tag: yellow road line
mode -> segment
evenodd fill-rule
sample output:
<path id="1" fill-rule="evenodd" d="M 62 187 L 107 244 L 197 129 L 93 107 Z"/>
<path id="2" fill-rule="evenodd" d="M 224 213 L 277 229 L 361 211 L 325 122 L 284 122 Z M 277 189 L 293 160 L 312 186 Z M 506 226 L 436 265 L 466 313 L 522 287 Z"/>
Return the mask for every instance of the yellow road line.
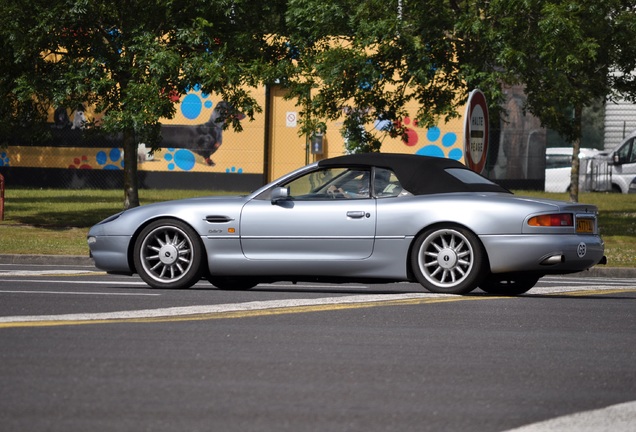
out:
<path id="1" fill-rule="evenodd" d="M 587 296 L 604 295 L 622 293 L 629 293 L 636 292 L 636 288 L 626 288 L 628 289 L 622 288 L 624 289 L 609 289 L 587 290 L 582 290 L 572 291 L 557 293 L 552 293 L 549 295 L 566 295 L 575 297 L 580 296 Z"/>

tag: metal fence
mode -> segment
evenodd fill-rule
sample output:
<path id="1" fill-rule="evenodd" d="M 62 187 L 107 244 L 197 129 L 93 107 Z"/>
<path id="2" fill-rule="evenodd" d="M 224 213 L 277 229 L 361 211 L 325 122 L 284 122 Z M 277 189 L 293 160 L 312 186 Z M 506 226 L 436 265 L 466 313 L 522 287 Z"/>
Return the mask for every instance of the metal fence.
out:
<path id="1" fill-rule="evenodd" d="M 53 130 L 53 137 L 50 141 L 37 144 L 29 143 L 13 143 L 0 151 L 0 173 L 4 176 L 7 187 L 62 188 L 69 189 L 123 189 L 124 172 L 123 155 L 120 137 L 94 135 L 87 131 Z M 212 156 L 206 147 L 179 145 L 177 138 L 167 147 L 163 147 L 151 154 L 144 144 L 138 147 L 137 159 L 139 166 L 138 179 L 140 188 L 217 190 L 235 192 L 249 192 L 265 184 L 268 179 L 268 159 L 268 151 L 263 140 L 251 139 L 247 145 L 240 135 Z M 571 152 L 558 155 L 549 154 L 546 160 L 545 138 L 540 130 L 527 128 L 527 132 L 509 131 L 493 135 L 498 138 L 491 145 L 484 175 L 509 189 L 544 190 L 550 192 L 567 192 L 570 186 Z M 606 191 L 611 189 L 611 167 L 606 156 L 581 157 L 579 191 Z M 289 153 L 279 151 L 275 154 L 289 159 Z M 302 161 L 294 161 L 295 167 L 302 165 Z"/>

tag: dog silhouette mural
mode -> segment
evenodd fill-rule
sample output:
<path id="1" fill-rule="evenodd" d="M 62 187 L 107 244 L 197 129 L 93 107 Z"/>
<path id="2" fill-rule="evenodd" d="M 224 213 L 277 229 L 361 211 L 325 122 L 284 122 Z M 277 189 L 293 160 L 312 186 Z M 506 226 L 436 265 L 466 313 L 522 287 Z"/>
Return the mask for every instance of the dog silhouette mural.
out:
<path id="1" fill-rule="evenodd" d="M 204 159 L 206 164 L 211 167 L 215 166 L 212 156 L 219 148 L 223 142 L 223 126 L 229 116 L 236 115 L 228 102 L 220 101 L 215 106 L 207 122 L 197 125 L 162 125 L 162 147 L 166 147 L 185 148 L 199 155 Z M 243 117 L 240 113 L 239 120 Z"/>

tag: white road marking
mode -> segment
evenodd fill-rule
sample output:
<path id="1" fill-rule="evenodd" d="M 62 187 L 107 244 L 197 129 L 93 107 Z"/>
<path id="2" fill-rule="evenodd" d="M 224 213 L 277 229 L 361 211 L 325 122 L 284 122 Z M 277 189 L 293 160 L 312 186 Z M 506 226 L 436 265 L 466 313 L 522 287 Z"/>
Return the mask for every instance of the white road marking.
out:
<path id="1" fill-rule="evenodd" d="M 0 317 L 0 323 L 55 321 L 91 321 L 137 319 L 164 317 L 173 317 L 193 315 L 205 315 L 232 312 L 243 312 L 261 310 L 332 305 L 371 303 L 398 301 L 438 299 L 462 299 L 466 300 L 495 299 L 499 297 L 472 297 L 455 295 L 427 293 L 381 294 L 368 294 L 362 293 L 355 295 L 306 299 L 287 299 L 224 304 L 206 305 L 152 309 L 120 311 L 105 313 L 85 313 L 54 315 L 16 316 Z M 593 286 L 582 291 L 577 287 L 565 287 L 535 288 L 537 294 L 555 294 L 569 292 L 593 292 L 621 289 L 634 290 L 631 286 L 619 287 Z M 38 293 L 37 290 L 30 293 Z"/>
<path id="2" fill-rule="evenodd" d="M 574 414 L 560 417 L 524 426 L 506 431 L 507 432 L 633 432 L 636 428 L 636 401 L 633 401 L 595 410 L 579 412 Z"/>
<path id="3" fill-rule="evenodd" d="M 579 291 L 583 292 L 590 291 L 604 291 L 627 290 L 634 290 L 636 286 L 632 285 L 590 285 L 588 284 L 583 287 L 579 286 L 558 286 L 544 287 L 536 286 L 529 291 L 526 295 L 549 294 L 556 294 L 558 293 Z"/>
<path id="4" fill-rule="evenodd" d="M 99 274 L 103 274 L 103 272 L 96 271 L 80 270 L 0 270 L 0 277 L 5 276 L 9 276 L 13 277 L 18 276 L 36 276 L 59 275 L 84 275 Z"/>
<path id="5" fill-rule="evenodd" d="M 16 290 L 0 290 L 0 294 L 10 293 L 31 294 L 48 294 L 71 295 L 86 295 L 109 296 L 159 296 L 162 294 L 144 293 L 125 293 L 103 292 L 79 292 L 57 291 L 38 291 Z"/>
<path id="6" fill-rule="evenodd" d="M 551 277 L 544 277 L 539 280 L 538 284 L 557 284 L 561 285 L 565 283 L 570 284 L 587 285 L 597 283 L 603 283 L 603 285 L 629 285 L 636 286 L 636 280 L 627 278 L 576 278 L 578 277 L 569 278 L 559 277 L 561 278 Z"/>
<path id="7" fill-rule="evenodd" d="M 0 323 L 15 322 L 61 321 L 79 321 L 152 318 L 159 317 L 172 317 L 188 315 L 197 315 L 230 312 L 238 312 L 308 306 L 382 302 L 398 300 L 444 298 L 444 297 L 455 298 L 461 296 L 456 296 L 444 294 L 413 293 L 390 295 L 381 294 L 371 295 L 362 295 L 308 299 L 291 299 L 212 305 L 207 305 L 179 307 L 100 313 L 88 313 L 53 315 L 23 316 L 0 317 Z"/>
<path id="8" fill-rule="evenodd" d="M 130 282 L 116 281 L 102 281 L 70 280 L 66 280 L 54 279 L 56 280 L 46 279 L 33 280 L 25 279 L 4 279 L 0 278 L 0 282 L 22 282 L 35 283 L 58 284 L 62 284 L 66 285 L 75 284 L 80 284 L 87 285 L 85 284 L 96 285 L 124 285 L 126 286 L 135 285 L 148 287 L 148 285 L 143 282 L 136 280 L 131 280 Z M 0 293 L 2 292 L 0 289 Z"/>

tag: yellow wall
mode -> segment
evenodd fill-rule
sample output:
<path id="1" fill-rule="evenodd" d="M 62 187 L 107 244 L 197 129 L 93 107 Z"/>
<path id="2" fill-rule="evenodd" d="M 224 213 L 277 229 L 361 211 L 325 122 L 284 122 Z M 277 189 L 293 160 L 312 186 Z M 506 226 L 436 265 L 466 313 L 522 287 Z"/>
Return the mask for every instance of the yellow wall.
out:
<path id="1" fill-rule="evenodd" d="M 221 101 L 218 96 L 204 94 L 198 89 L 193 89 L 180 97 L 175 118 L 163 120 L 165 138 L 172 132 L 172 146 L 165 144 L 153 155 L 148 155 L 143 146 L 139 152 L 139 169 L 147 171 L 168 171 L 265 174 L 267 180 L 272 180 L 290 171 L 322 158 L 344 155 L 344 140 L 340 133 L 343 119 L 327 123 L 327 130 L 324 137 L 324 155 L 313 155 L 307 151 L 306 137 L 299 136 L 298 109 L 294 100 L 284 100 L 285 90 L 274 85 L 270 90 L 270 105 L 269 152 L 265 151 L 266 139 L 266 112 L 256 115 L 254 121 L 242 119 L 243 132 L 235 132 L 230 128 L 222 132 L 222 145 L 207 160 L 196 143 L 197 128 L 209 121 L 215 108 Z M 40 147 L 9 147 L 0 159 L 0 166 L 13 166 L 55 168 L 100 169 L 123 169 L 123 154 L 121 149 L 106 148 Z M 402 120 L 409 136 L 408 143 L 399 138 L 385 137 L 380 151 L 416 154 L 443 157 L 464 161 L 463 136 L 463 119 L 459 118 L 430 129 L 418 127 L 409 117 Z M 253 90 L 252 95 L 265 110 L 267 94 L 263 86 Z M 381 124 L 367 125 L 367 129 L 375 132 L 382 137 Z M 418 107 L 413 105 L 406 108 L 411 113 L 415 113 Z M 67 130 L 63 133 L 76 134 L 83 132 Z M 268 167 L 264 167 L 266 156 Z"/>
<path id="2" fill-rule="evenodd" d="M 272 180 L 307 164 L 306 162 L 312 162 L 312 159 L 307 160 L 306 141 L 306 137 L 299 136 L 298 113 L 298 107 L 295 106 L 295 100 L 285 100 L 286 91 L 278 86 L 273 86 L 270 91 L 271 103 L 271 119 L 270 144 L 269 171 L 267 175 L 268 180 Z"/>

